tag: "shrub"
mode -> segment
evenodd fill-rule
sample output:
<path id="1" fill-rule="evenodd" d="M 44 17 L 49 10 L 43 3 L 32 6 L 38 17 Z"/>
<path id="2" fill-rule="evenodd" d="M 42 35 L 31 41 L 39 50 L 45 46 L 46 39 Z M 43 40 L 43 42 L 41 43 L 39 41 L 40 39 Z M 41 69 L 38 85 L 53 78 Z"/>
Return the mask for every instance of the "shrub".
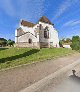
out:
<path id="1" fill-rule="evenodd" d="M 72 42 L 71 47 L 73 50 L 80 50 L 80 37 L 78 36 L 73 36 L 72 38 Z"/>
<path id="2" fill-rule="evenodd" d="M 6 46 L 7 44 L 7 40 L 3 38 L 0 38 L 0 46 L 3 47 L 1 46 Z"/>
<path id="3" fill-rule="evenodd" d="M 62 46 L 63 42 L 61 39 L 59 42 L 59 46 L 62 47 L 63 47 L 63 44 Z"/>
<path id="4" fill-rule="evenodd" d="M 7 42 L 7 43 L 10 47 L 14 45 L 12 44 L 16 43 L 12 40 L 10 38 Z"/>

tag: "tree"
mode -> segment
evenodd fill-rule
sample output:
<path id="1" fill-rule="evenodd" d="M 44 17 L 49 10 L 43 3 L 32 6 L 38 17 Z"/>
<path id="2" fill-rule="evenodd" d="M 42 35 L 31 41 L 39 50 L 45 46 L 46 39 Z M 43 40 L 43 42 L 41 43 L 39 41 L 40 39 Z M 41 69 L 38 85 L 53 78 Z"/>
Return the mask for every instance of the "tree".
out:
<path id="1" fill-rule="evenodd" d="M 72 42 L 73 41 L 69 38 L 66 38 L 66 43 Z"/>
<path id="2" fill-rule="evenodd" d="M 7 43 L 10 47 L 13 46 L 15 42 L 12 40 L 10 38 L 7 42 Z"/>
<path id="3" fill-rule="evenodd" d="M 3 38 L 0 38 L 0 46 L 3 47 L 1 46 L 6 46 L 7 44 L 7 40 Z"/>
<path id="4" fill-rule="evenodd" d="M 65 43 L 65 39 L 64 37 L 61 41 L 64 43 Z"/>
<path id="5" fill-rule="evenodd" d="M 72 41 L 71 48 L 74 50 L 79 50 L 80 48 L 80 37 L 78 36 L 74 36 L 72 37 Z"/>
<path id="6" fill-rule="evenodd" d="M 61 39 L 59 42 L 59 46 L 62 47 L 63 47 L 63 41 Z"/>

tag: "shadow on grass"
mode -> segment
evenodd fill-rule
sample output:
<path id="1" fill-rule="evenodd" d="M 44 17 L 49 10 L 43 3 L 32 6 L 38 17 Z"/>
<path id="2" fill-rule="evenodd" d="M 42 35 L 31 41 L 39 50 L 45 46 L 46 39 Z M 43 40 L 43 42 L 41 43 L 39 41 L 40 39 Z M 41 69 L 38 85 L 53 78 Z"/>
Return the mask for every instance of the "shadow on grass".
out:
<path id="1" fill-rule="evenodd" d="M 8 49 L 9 48 L 4 48 L 0 47 L 0 51 Z"/>
<path id="2" fill-rule="evenodd" d="M 5 63 L 5 62 L 14 60 L 28 56 L 29 56 L 40 51 L 41 50 L 35 49 L 31 49 L 33 50 L 30 50 L 22 54 L 17 55 L 9 57 L 3 58 L 0 59 L 0 63 Z"/>

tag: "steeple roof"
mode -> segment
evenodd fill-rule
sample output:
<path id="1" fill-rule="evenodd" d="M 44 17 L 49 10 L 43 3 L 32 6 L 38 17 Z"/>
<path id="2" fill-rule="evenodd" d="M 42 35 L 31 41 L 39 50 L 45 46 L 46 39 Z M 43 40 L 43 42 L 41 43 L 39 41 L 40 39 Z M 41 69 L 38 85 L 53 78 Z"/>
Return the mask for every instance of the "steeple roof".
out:
<path id="1" fill-rule="evenodd" d="M 53 25 L 55 24 L 52 24 L 50 20 L 45 16 L 42 16 L 39 21 L 42 22 L 47 23 Z"/>

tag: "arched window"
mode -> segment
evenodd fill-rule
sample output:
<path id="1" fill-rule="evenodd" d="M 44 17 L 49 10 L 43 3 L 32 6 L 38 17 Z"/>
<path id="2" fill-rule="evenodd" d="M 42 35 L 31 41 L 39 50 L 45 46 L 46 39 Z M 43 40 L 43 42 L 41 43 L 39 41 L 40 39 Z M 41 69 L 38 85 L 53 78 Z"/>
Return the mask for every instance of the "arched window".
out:
<path id="1" fill-rule="evenodd" d="M 49 31 L 47 25 L 46 28 L 44 30 L 44 38 L 47 38 L 48 40 L 49 36 Z"/>
<path id="2" fill-rule="evenodd" d="M 32 43 L 32 39 L 30 39 L 28 41 L 30 45 Z"/>

